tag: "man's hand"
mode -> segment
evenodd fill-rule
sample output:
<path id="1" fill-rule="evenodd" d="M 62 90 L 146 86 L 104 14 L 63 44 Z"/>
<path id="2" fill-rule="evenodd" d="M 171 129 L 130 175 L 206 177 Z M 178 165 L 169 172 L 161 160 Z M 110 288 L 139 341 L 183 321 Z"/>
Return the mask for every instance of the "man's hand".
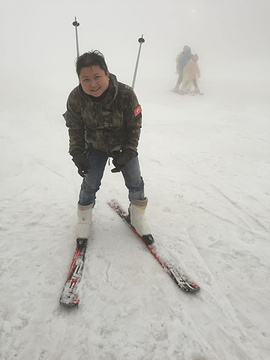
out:
<path id="1" fill-rule="evenodd" d="M 112 169 L 111 172 L 114 173 L 122 171 L 122 170 L 125 166 L 132 158 L 132 157 L 128 152 L 122 151 L 124 152 L 118 152 L 114 153 L 113 157 L 113 161 L 112 161 L 115 168 Z"/>
<path id="2" fill-rule="evenodd" d="M 83 177 L 88 173 L 90 169 L 90 165 L 89 161 L 84 153 L 78 153 L 73 155 L 72 159 L 76 166 L 77 166 L 79 175 Z"/>

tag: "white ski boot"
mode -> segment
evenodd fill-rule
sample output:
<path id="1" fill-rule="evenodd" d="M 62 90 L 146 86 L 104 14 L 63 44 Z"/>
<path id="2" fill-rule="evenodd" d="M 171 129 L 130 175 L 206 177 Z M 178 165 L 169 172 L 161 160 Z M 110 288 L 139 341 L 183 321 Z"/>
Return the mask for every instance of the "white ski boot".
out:
<path id="1" fill-rule="evenodd" d="M 137 232 L 142 238 L 147 245 L 152 245 L 154 242 L 150 229 L 145 216 L 146 207 L 147 207 L 148 200 L 149 199 L 145 198 L 142 200 L 131 200 L 131 203 L 129 207 L 129 214 L 130 224 L 134 227 Z"/>
<path id="2" fill-rule="evenodd" d="M 85 206 L 78 204 L 78 211 L 77 209 L 78 221 L 76 231 L 76 235 L 77 239 L 88 239 L 90 235 L 90 233 L 92 222 L 92 212 L 94 204 L 93 202 L 92 204 Z"/>

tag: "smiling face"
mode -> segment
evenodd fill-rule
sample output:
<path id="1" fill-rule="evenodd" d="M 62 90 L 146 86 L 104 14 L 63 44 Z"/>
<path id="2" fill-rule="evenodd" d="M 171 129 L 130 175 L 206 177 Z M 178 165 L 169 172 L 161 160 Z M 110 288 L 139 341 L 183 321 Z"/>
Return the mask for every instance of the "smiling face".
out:
<path id="1" fill-rule="evenodd" d="M 108 89 L 109 85 L 109 74 L 108 70 L 107 72 L 102 69 L 97 65 L 87 67 L 83 67 L 80 72 L 79 78 L 83 91 L 87 94 L 95 97 L 99 97 L 100 96 Z"/>

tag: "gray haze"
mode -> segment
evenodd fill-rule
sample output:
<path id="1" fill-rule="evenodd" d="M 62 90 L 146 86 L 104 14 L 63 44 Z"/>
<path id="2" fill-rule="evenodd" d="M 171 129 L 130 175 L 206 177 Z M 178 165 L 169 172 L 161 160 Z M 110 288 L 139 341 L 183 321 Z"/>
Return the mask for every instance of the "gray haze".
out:
<path id="1" fill-rule="evenodd" d="M 1 53 L 0 68 L 1 91 L 7 101 L 12 96 L 18 100 L 27 98 L 25 93 L 30 88 L 35 92 L 39 90 L 47 91 L 55 98 L 57 93 L 66 95 L 77 81 L 74 69 L 74 62 L 76 57 L 75 32 L 72 23 L 75 16 L 80 23 L 79 32 L 80 53 L 93 49 L 98 49 L 104 53 L 111 72 L 115 73 L 121 81 L 131 84 L 139 45 L 138 38 L 143 34 L 146 40 L 142 48 L 141 58 L 138 75 L 138 82 L 151 77 L 155 83 L 165 78 L 175 79 L 175 57 L 185 44 L 190 45 L 193 51 L 199 54 L 202 78 L 223 76 L 244 78 L 255 77 L 269 77 L 269 71 L 266 67 L 270 60 L 270 27 L 269 22 L 270 4 L 269 0 L 224 0 L 220 1 L 206 0 L 131 1 L 127 0 L 105 1 L 50 1 L 44 2 L 11 0 L 7 1 L 1 0 L 0 9 L 1 14 L 0 45 Z"/>

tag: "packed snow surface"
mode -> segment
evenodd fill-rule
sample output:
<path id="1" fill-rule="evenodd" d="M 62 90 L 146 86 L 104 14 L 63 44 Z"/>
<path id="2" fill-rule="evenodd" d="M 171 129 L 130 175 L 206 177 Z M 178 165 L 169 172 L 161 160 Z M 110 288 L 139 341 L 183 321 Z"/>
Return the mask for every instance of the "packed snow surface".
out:
<path id="1" fill-rule="evenodd" d="M 201 286 L 200 293 L 188 294 L 180 290 L 126 225 L 106 203 L 115 197 L 124 207 L 128 206 L 127 192 L 121 174 L 111 174 L 112 163 L 107 165 L 93 215 L 93 227 L 87 250 L 85 268 L 80 290 L 79 308 L 67 309 L 59 306 L 59 298 L 75 248 L 76 209 L 81 179 L 68 153 L 68 136 L 62 114 L 65 110 L 65 98 L 71 88 L 50 106 L 39 101 L 15 107 L 8 103 L 1 105 L 0 146 L 2 157 L 1 163 L 0 212 L 1 217 L 0 270 L 0 360 L 7 360 L 219 360 L 265 360 L 270 358 L 270 261 L 270 188 L 269 85 L 263 83 L 251 85 L 248 81 L 205 80 L 201 85 L 204 96 L 180 96 L 169 91 L 175 80 L 156 84 L 139 81 L 135 89 L 143 109 L 143 125 L 139 149 L 140 162 L 149 204 L 147 211 L 149 224 L 161 253 Z M 51 90 L 51 97 L 59 96 Z"/>

